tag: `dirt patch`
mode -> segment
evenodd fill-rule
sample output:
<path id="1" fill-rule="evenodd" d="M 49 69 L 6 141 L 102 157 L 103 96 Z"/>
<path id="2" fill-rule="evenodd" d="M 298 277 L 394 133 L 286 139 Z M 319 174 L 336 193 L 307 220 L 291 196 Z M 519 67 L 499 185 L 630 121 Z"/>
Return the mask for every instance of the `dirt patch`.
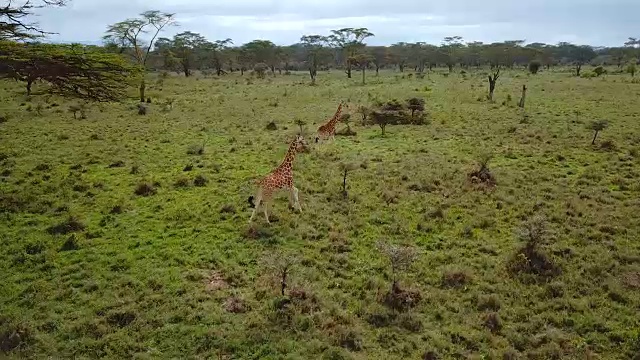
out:
<path id="1" fill-rule="evenodd" d="M 216 291 L 228 288 L 230 286 L 229 285 L 225 280 L 223 276 L 220 272 L 214 270 L 206 280 L 206 287 L 208 291 Z"/>
<path id="2" fill-rule="evenodd" d="M 408 290 L 401 289 L 399 286 L 395 285 L 392 290 L 387 293 L 384 297 L 383 302 L 388 307 L 398 311 L 404 311 L 411 308 L 415 307 L 421 300 L 421 295 L 419 291 L 410 289 Z"/>
<path id="3" fill-rule="evenodd" d="M 224 307 L 227 312 L 234 313 L 244 313 L 249 310 L 249 308 L 245 301 L 240 298 L 234 296 L 227 298 L 224 304 Z"/>
<path id="4" fill-rule="evenodd" d="M 469 181 L 473 184 L 480 185 L 484 185 L 488 187 L 494 187 L 496 184 L 496 180 L 494 176 L 487 167 L 482 166 L 481 168 L 468 174 Z"/>
<path id="5" fill-rule="evenodd" d="M 625 286 L 635 289 L 640 289 L 640 272 L 627 272 L 629 273 L 625 273 L 622 277 L 622 280 Z"/>

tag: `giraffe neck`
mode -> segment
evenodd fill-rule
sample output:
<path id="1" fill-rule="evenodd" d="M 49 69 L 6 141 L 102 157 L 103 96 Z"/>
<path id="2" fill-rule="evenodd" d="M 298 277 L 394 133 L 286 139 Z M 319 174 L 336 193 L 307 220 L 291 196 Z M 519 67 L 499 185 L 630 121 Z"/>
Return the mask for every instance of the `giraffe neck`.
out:
<path id="1" fill-rule="evenodd" d="M 340 104 L 337 111 L 331 120 L 329 121 L 328 125 L 331 126 L 335 126 L 335 125 L 338 121 L 339 120 L 342 108 L 342 104 Z"/>
<path id="2" fill-rule="evenodd" d="M 295 158 L 296 152 L 296 145 L 295 141 L 291 143 L 283 161 L 279 167 L 280 168 L 285 168 L 289 170 L 293 169 L 292 168 L 292 164 Z"/>

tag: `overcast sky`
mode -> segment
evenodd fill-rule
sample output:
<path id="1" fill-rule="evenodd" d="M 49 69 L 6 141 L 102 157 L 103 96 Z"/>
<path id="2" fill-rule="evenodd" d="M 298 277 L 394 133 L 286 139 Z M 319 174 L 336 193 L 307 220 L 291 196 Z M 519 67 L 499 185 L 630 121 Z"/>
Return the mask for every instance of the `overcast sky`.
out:
<path id="1" fill-rule="evenodd" d="M 187 30 L 200 33 L 210 40 L 232 38 L 237 45 L 256 39 L 268 39 L 278 44 L 290 44 L 298 41 L 302 34 L 329 34 L 329 30 L 345 27 L 367 27 L 376 36 L 366 42 L 370 44 L 389 44 L 402 41 L 409 42 L 423 41 L 438 44 L 446 36 L 460 35 L 467 41 L 489 42 L 520 39 L 528 42 L 542 42 L 554 44 L 561 41 L 600 46 L 620 46 L 629 36 L 640 37 L 640 0 L 468 0 L 446 1 L 397 0 L 393 1 L 371 0 L 71 0 L 70 4 L 60 9 L 50 8 L 41 10 L 35 19 L 44 30 L 60 33 L 49 37 L 52 42 L 97 42 L 103 34 L 107 25 L 132 17 L 146 10 L 158 10 L 175 13 L 180 26 L 169 29 L 161 36 L 170 36 L 178 32 Z"/>

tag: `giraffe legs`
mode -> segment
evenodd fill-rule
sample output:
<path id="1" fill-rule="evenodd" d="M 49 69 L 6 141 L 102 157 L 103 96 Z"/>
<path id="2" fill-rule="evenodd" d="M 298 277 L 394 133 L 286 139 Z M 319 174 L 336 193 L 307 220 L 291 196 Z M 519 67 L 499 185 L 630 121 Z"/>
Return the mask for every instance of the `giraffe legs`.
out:
<path id="1" fill-rule="evenodd" d="M 295 203 L 294 207 L 295 205 L 301 214 L 302 212 L 302 208 L 299 202 L 298 193 L 299 195 L 299 190 L 294 186 L 292 186 L 291 191 L 291 196 L 293 199 Z"/>
<path id="2" fill-rule="evenodd" d="M 254 203 L 255 207 L 254 208 L 251 216 L 249 220 L 250 224 L 251 223 L 259 207 L 263 201 L 262 200 L 262 195 L 260 190 L 255 198 Z"/>
<path id="3" fill-rule="evenodd" d="M 266 202 L 265 201 L 263 207 L 265 218 L 267 223 L 270 224 L 270 222 L 268 216 L 268 203 Z"/>

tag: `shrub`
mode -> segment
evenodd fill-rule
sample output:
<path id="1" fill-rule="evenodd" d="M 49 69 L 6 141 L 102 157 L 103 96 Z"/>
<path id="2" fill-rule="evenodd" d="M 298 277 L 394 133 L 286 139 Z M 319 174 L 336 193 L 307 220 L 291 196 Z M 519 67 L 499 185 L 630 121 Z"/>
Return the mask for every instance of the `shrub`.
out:
<path id="1" fill-rule="evenodd" d="M 594 68 L 593 71 L 596 76 L 600 76 L 605 73 L 606 73 L 606 71 L 603 66 L 602 67 L 601 65 Z"/>
<path id="2" fill-rule="evenodd" d="M 529 72 L 532 74 L 537 74 L 540 69 L 542 66 L 541 62 L 536 60 L 534 60 L 530 62 L 528 66 Z"/>
<path id="3" fill-rule="evenodd" d="M 274 121 L 272 121 L 267 124 L 266 129 L 269 130 L 274 131 L 272 130 L 277 130 L 277 126 Z"/>
<path id="4" fill-rule="evenodd" d="M 502 328 L 502 321 L 498 314 L 496 313 L 490 313 L 486 315 L 484 325 L 493 333 L 498 333 Z"/>
<path id="5" fill-rule="evenodd" d="M 635 74 L 637 70 L 636 60 L 634 58 L 633 60 L 629 62 L 626 68 L 626 72 L 630 74 L 631 74 L 632 77 L 636 75 Z"/>
<path id="6" fill-rule="evenodd" d="M 444 287 L 455 288 L 459 288 L 471 282 L 471 276 L 465 271 L 453 270 L 449 270 L 444 272 L 442 277 L 441 284 Z"/>
<path id="7" fill-rule="evenodd" d="M 520 241 L 525 242 L 524 246 L 515 253 L 508 262 L 508 268 L 512 274 L 528 274 L 538 276 L 542 278 L 548 278 L 556 276 L 560 274 L 561 270 L 549 257 L 541 248 L 547 240 L 546 220 L 542 217 L 536 216 L 524 223 L 522 227 L 517 230 L 516 234 Z"/>
<path id="8" fill-rule="evenodd" d="M 80 222 L 79 219 L 71 215 L 68 219 L 56 225 L 53 225 L 46 229 L 49 234 L 56 235 L 60 234 L 63 235 L 74 232 L 82 231 L 85 229 L 85 225 Z"/>
<path id="9" fill-rule="evenodd" d="M 156 194 L 157 192 L 156 188 L 153 185 L 146 182 L 144 182 L 139 184 L 136 188 L 134 192 L 136 195 L 143 196 L 150 196 Z"/>
<path id="10" fill-rule="evenodd" d="M 362 123 L 363 125 L 366 124 L 367 118 L 370 114 L 370 110 L 367 107 L 363 106 L 359 106 L 356 111 L 357 113 L 361 115 L 362 119 Z"/>
<path id="11" fill-rule="evenodd" d="M 266 74 L 266 72 L 268 69 L 269 68 L 267 64 L 261 62 L 256 64 L 255 65 L 253 70 L 257 78 L 264 79 Z"/>
<path id="12" fill-rule="evenodd" d="M 208 179 L 202 175 L 197 175 L 194 179 L 194 185 L 198 187 L 204 187 L 208 183 Z"/>
<path id="13" fill-rule="evenodd" d="M 175 187 L 178 188 L 184 188 L 189 186 L 190 182 L 188 178 L 184 177 L 179 177 L 174 184 Z"/>
<path id="14" fill-rule="evenodd" d="M 138 111 L 138 115 L 146 115 L 148 112 L 148 108 L 145 104 L 141 103 L 137 105 Z"/>
<path id="15" fill-rule="evenodd" d="M 425 100 L 422 98 L 409 98 L 411 99 L 407 99 L 407 107 L 411 112 L 411 117 L 413 120 L 415 112 L 423 112 L 425 108 Z"/>
<path id="16" fill-rule="evenodd" d="M 495 186 L 496 180 L 494 176 L 491 172 L 488 167 L 488 162 L 491 160 L 492 156 L 490 153 L 485 153 L 480 156 L 478 161 L 479 169 L 475 170 L 468 174 L 468 177 L 471 182 L 475 184 L 483 184 L 487 186 Z"/>

